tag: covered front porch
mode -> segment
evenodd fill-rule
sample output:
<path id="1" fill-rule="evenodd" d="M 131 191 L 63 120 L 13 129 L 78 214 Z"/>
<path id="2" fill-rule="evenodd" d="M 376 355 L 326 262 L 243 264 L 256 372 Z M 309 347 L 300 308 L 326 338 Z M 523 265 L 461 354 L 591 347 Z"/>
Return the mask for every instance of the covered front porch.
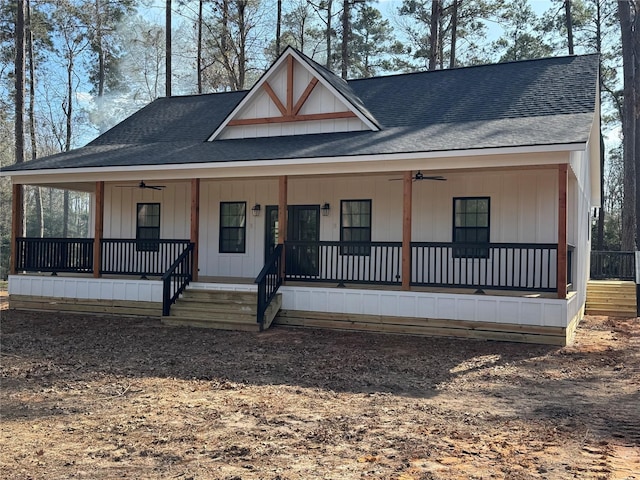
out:
<path id="1" fill-rule="evenodd" d="M 93 237 L 80 239 L 23 238 L 14 231 L 10 292 L 16 306 L 36 296 L 52 308 L 59 308 L 65 298 L 77 304 L 96 303 L 90 310 L 121 312 L 118 301 L 134 311 L 141 305 L 143 314 L 174 316 L 172 307 L 189 289 L 255 292 L 254 324 L 260 329 L 271 323 L 264 315 L 280 294 L 282 307 L 273 321 L 284 324 L 360 328 L 387 331 L 417 332 L 415 324 L 439 321 L 468 331 L 492 323 L 528 342 L 526 335 L 562 336 L 565 342 L 572 324 L 580 312 L 580 303 L 572 291 L 576 268 L 567 228 L 569 172 L 566 164 L 519 171 L 458 172 L 441 170 L 448 181 L 419 184 L 414 171 L 363 176 L 269 177 L 258 179 L 202 179 L 163 181 L 167 189 L 155 191 L 121 188 L 121 182 L 96 182 L 91 186 L 94 194 Z M 440 241 L 450 236 L 456 217 L 456 198 L 482 198 L 486 203 L 487 241 Z M 141 237 L 136 222 L 136 206 L 154 204 L 173 219 L 158 226 L 157 238 Z M 224 205 L 242 206 L 243 220 L 230 228 L 234 251 L 224 244 Z M 354 204 L 366 212 L 345 228 Z M 356 229 L 368 214 L 368 231 Z M 167 233 L 188 234 L 176 239 L 165 239 Z M 556 225 L 543 223 L 545 216 L 558 219 Z M 494 220 L 489 234 L 489 200 Z M 483 184 L 477 188 L 470 184 L 471 177 Z M 516 218 L 520 227 L 506 224 Z"/>

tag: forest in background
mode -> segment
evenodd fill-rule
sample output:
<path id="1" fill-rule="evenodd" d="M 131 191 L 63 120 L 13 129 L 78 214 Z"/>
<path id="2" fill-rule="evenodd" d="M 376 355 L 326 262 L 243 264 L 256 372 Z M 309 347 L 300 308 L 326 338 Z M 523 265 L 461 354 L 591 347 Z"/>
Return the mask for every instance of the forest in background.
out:
<path id="1" fill-rule="evenodd" d="M 603 205 L 593 223 L 593 248 L 601 250 L 635 250 L 640 226 L 637 216 L 640 145 L 640 97 L 640 0 L 548 0 L 544 12 L 534 0 L 411 0 L 379 2 L 361 0 L 168 0 L 159 4 L 144 0 L 9 0 L 0 9 L 0 167 L 80 147 L 142 107 L 160 96 L 205 93 L 248 89 L 289 44 L 342 77 L 350 79 L 404 72 L 450 68 L 571 54 L 600 53 L 603 149 Z M 23 233 L 28 236 L 63 237 L 89 236 L 89 202 L 86 194 L 41 187 L 25 187 Z M 12 186 L 6 178 L 0 178 L 0 278 L 6 278 L 8 267 Z"/>

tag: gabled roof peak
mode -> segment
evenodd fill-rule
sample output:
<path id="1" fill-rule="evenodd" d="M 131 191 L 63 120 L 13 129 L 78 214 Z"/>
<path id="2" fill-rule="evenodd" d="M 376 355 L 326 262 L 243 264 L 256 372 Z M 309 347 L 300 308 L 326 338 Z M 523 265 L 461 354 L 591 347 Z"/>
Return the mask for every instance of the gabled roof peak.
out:
<path id="1" fill-rule="evenodd" d="M 220 139 L 266 137 L 286 135 L 295 135 L 335 131 L 359 131 L 364 130 L 377 131 L 381 127 L 346 81 L 337 76 L 292 47 L 288 47 L 209 137 L 209 141 Z"/>

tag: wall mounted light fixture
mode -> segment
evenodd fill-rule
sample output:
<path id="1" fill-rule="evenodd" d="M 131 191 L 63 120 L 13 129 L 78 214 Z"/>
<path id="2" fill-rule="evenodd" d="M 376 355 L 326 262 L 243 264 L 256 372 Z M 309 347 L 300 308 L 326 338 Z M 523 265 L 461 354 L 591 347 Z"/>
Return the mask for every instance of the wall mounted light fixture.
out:
<path id="1" fill-rule="evenodd" d="M 257 203 L 252 207 L 252 215 L 257 217 L 258 216 L 260 215 L 261 209 L 261 205 Z"/>
<path id="2" fill-rule="evenodd" d="M 330 204 L 328 203 L 324 203 L 321 208 L 322 214 L 324 216 L 328 216 L 330 212 Z"/>

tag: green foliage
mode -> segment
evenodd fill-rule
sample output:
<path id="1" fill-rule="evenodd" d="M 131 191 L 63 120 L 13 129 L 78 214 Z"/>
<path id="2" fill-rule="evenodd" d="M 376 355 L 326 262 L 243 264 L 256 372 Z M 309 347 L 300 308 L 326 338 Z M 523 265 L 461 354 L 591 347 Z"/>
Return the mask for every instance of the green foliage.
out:
<path id="1" fill-rule="evenodd" d="M 500 62 L 514 61 L 548 57 L 553 53 L 552 47 L 544 42 L 541 33 L 535 29 L 539 19 L 529 4 L 521 1 L 507 1 L 502 3 L 497 13 L 497 19 L 504 31 L 503 35 L 493 43 L 493 48 L 498 52 Z"/>
<path id="2" fill-rule="evenodd" d="M 393 41 L 393 30 L 388 20 L 384 19 L 380 11 L 373 7 L 364 5 L 357 9 L 355 19 L 352 25 L 350 69 L 353 77 L 358 78 L 375 76 L 381 71 L 392 69 L 392 62 L 389 57 L 398 49 L 397 43 Z"/>

